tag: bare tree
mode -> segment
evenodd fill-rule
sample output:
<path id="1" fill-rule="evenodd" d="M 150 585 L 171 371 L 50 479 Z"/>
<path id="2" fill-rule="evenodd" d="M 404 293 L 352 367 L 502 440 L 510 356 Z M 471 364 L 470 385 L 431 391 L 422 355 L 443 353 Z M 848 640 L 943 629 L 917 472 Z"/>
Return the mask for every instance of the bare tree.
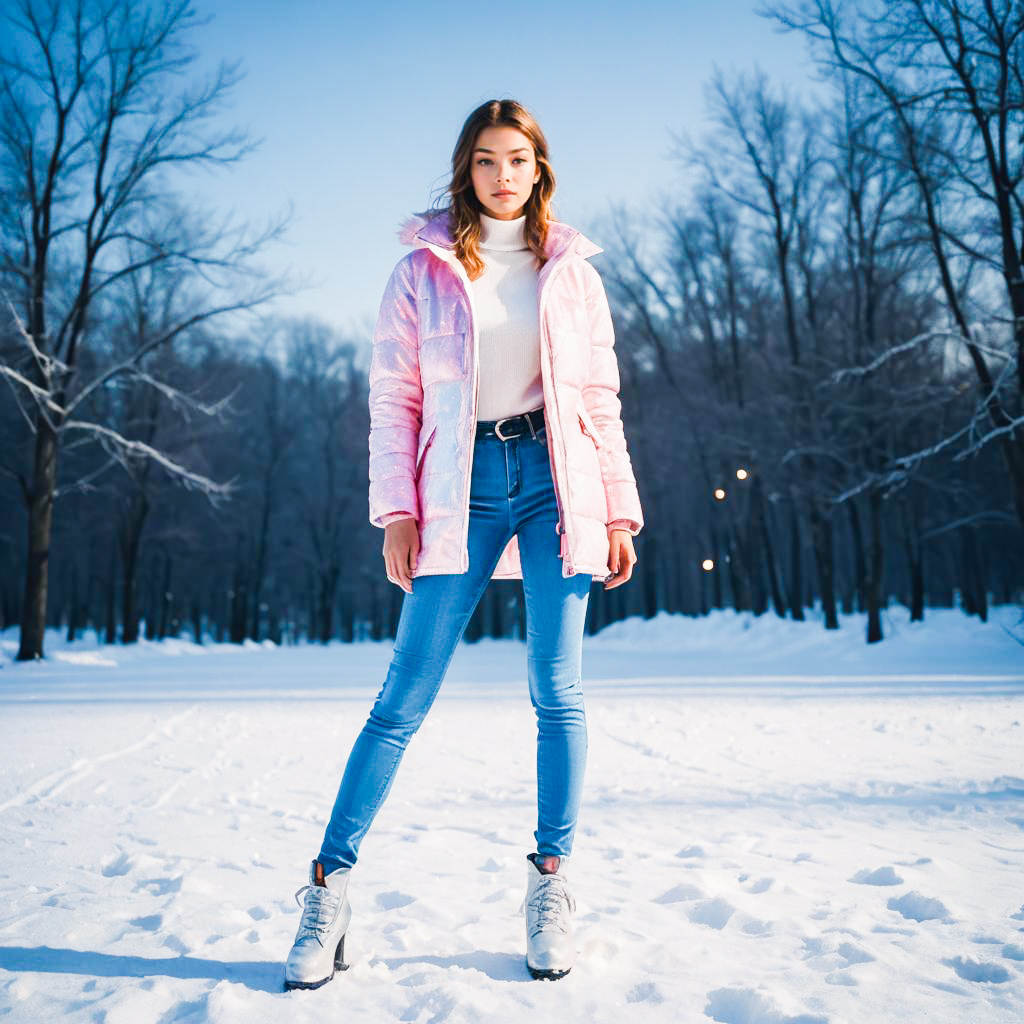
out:
<path id="1" fill-rule="evenodd" d="M 194 56 L 187 43 L 199 22 L 190 0 L 145 4 L 124 0 L 12 0 L 3 16 L 4 44 L 0 50 L 0 162 L 4 183 L 0 220 L 4 282 L 9 301 L 24 312 L 21 357 L 0 367 L 0 373 L 18 386 L 18 397 L 35 438 L 30 466 L 5 466 L 18 481 L 28 512 L 28 546 L 19 659 L 42 657 L 47 604 L 49 556 L 61 445 L 69 435 L 86 435 L 104 446 L 113 457 L 145 456 L 186 484 L 216 497 L 224 488 L 146 443 L 82 415 L 93 393 L 130 377 L 169 397 L 183 398 L 145 371 L 145 358 L 211 318 L 250 307 L 270 296 L 272 289 L 251 270 L 250 259 L 281 225 L 256 233 L 184 211 L 171 189 L 174 170 L 183 167 L 215 167 L 237 162 L 251 147 L 244 135 L 217 130 L 212 123 L 237 77 L 237 69 L 222 65 L 212 77 L 200 81 L 190 77 Z M 156 268 L 172 268 L 189 279 L 159 325 L 139 333 L 137 347 L 122 358 L 112 359 L 86 379 L 82 376 L 83 352 L 104 347 L 103 306 L 116 289 Z"/>
<path id="2" fill-rule="evenodd" d="M 877 114 L 891 127 L 890 157 L 908 170 L 920 194 L 922 220 L 949 315 L 978 379 L 980 414 L 966 433 L 973 451 L 990 442 L 998 445 L 1011 480 L 1017 517 L 1024 524 L 1024 172 L 1024 7 L 1016 0 L 894 0 L 856 4 L 834 0 L 771 4 L 765 11 L 786 26 L 802 31 L 817 43 L 824 62 L 862 78 L 875 94 Z M 1002 302 L 978 302 L 984 287 L 964 288 L 968 275 L 1002 279 Z M 987 345 L 981 341 L 972 321 L 987 314 L 993 325 Z M 1003 330 L 1011 342 L 1004 348 L 998 340 Z M 978 419 L 987 420 L 987 429 L 977 433 Z M 967 275 L 956 271 L 966 262 Z"/>
<path id="3" fill-rule="evenodd" d="M 814 384 L 826 355 L 822 350 L 817 265 L 822 258 L 826 233 L 821 226 L 831 198 L 826 190 L 820 131 L 821 112 L 804 108 L 772 86 L 762 73 L 729 81 L 717 74 L 710 89 L 713 114 L 719 128 L 713 142 L 690 148 L 690 159 L 705 172 L 708 181 L 738 208 L 746 211 L 762 231 L 774 264 L 775 280 L 782 303 L 784 331 L 790 362 L 789 373 L 777 377 L 793 409 L 795 430 L 802 441 L 796 462 L 799 471 L 791 480 L 793 527 L 790 606 L 794 618 L 802 617 L 799 513 L 806 509 L 826 627 L 837 628 L 831 510 L 821 478 L 825 470 L 814 457 L 815 440 L 823 433 L 825 418 Z"/>
<path id="4" fill-rule="evenodd" d="M 365 486 L 368 472 L 366 442 L 369 427 L 365 375 L 356 368 L 356 348 L 323 325 L 310 320 L 290 323 L 285 339 L 289 369 L 305 409 L 301 425 L 302 448 L 293 461 L 295 500 L 304 541 L 304 566 L 308 589 L 312 635 L 324 644 L 333 636 L 336 609 L 341 596 L 343 620 L 350 620 L 365 583 L 352 569 L 350 546 L 365 526 Z"/>

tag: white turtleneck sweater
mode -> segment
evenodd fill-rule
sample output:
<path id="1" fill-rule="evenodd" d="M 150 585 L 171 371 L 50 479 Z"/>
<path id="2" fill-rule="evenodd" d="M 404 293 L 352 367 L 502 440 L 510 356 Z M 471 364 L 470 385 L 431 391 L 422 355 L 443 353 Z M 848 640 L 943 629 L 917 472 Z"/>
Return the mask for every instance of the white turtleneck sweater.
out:
<path id="1" fill-rule="evenodd" d="M 543 393 L 541 380 L 536 258 L 524 240 L 525 215 L 513 221 L 503 221 L 481 214 L 480 254 L 486 269 L 472 284 L 479 343 L 479 369 L 478 420 L 495 420 L 533 410 L 543 405 Z"/>

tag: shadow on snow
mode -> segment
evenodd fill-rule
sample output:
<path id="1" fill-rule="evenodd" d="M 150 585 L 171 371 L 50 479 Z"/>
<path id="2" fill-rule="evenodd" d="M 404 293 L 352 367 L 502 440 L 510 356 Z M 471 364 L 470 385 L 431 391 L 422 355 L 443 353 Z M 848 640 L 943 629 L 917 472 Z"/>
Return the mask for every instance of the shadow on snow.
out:
<path id="1" fill-rule="evenodd" d="M 284 977 L 281 963 L 256 961 L 242 962 L 212 960 L 186 956 L 162 958 L 152 958 L 43 947 L 0 947 L 0 969 L 10 971 L 86 975 L 96 977 L 127 977 L 140 978 L 160 976 L 182 979 L 207 979 L 237 982 L 255 991 L 277 993 L 282 991 Z"/>

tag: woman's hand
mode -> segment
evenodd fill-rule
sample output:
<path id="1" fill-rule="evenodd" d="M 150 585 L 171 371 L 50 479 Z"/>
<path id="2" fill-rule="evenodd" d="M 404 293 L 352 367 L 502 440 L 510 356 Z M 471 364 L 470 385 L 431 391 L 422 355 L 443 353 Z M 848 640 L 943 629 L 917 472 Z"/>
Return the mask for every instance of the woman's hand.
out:
<path id="1" fill-rule="evenodd" d="M 630 580 L 634 566 L 637 562 L 637 557 L 634 549 L 632 537 L 628 530 L 614 529 L 610 531 L 609 540 L 610 545 L 608 562 L 609 578 L 605 580 L 604 586 L 606 590 L 615 588 Z"/>
<path id="2" fill-rule="evenodd" d="M 412 573 L 416 568 L 420 545 L 420 540 L 417 522 L 413 517 L 394 521 L 385 527 L 385 538 L 383 552 L 388 580 L 398 585 L 408 594 L 412 594 Z"/>

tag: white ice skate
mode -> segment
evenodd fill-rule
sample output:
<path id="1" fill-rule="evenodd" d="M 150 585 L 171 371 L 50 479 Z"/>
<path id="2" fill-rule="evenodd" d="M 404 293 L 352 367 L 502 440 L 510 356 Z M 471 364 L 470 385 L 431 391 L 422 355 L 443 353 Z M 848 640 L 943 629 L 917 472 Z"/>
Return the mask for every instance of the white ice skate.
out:
<path id="1" fill-rule="evenodd" d="M 565 876 L 559 872 L 561 864 L 559 857 L 530 854 L 528 858 L 528 886 L 525 904 L 527 939 L 527 967 L 535 979 L 558 979 L 568 974 L 576 960 L 575 938 L 571 915 L 575 910 L 575 904 Z"/>
<path id="2" fill-rule="evenodd" d="M 342 868 L 324 876 L 322 865 L 313 860 L 310 872 L 310 884 L 297 891 L 296 900 L 303 895 L 303 911 L 294 944 L 288 956 L 285 968 L 285 989 L 315 989 L 325 984 L 333 978 L 336 969 L 344 970 L 344 940 L 351 916 L 351 910 L 347 897 L 347 887 L 350 868 Z"/>

